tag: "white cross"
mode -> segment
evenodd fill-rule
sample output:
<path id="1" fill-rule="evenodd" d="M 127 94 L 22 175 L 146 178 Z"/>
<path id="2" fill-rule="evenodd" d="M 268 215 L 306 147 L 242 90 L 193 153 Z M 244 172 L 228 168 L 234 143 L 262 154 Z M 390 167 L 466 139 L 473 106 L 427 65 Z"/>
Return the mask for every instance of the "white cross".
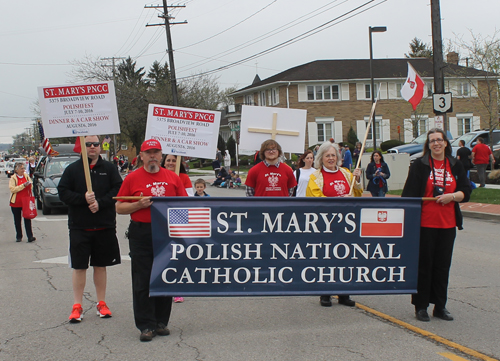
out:
<path id="1" fill-rule="evenodd" d="M 270 129 L 254 128 L 248 128 L 248 132 L 261 133 L 271 134 L 271 139 L 275 140 L 277 134 L 281 135 L 298 136 L 300 135 L 300 133 L 296 131 L 292 131 L 280 130 L 277 129 L 277 118 L 278 114 L 273 112 L 272 128 Z"/>

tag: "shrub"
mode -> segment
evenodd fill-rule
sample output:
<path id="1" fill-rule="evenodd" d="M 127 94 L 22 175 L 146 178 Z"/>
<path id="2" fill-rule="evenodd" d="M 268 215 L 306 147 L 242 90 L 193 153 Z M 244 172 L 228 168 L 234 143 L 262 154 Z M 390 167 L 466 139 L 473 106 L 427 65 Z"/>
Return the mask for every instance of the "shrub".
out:
<path id="1" fill-rule="evenodd" d="M 380 146 L 381 150 L 385 152 L 386 151 L 391 148 L 394 147 L 405 144 L 405 143 L 400 141 L 396 139 L 392 139 L 381 143 Z"/>

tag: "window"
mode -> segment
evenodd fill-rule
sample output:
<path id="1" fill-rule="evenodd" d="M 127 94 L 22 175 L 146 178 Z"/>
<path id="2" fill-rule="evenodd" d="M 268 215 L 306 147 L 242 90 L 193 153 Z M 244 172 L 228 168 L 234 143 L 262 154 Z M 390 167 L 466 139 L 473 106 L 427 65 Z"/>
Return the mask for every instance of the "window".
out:
<path id="1" fill-rule="evenodd" d="M 382 116 L 376 116 L 374 123 L 374 126 L 376 130 L 376 134 L 377 140 L 381 140 L 381 130 L 382 132 L 381 126 Z M 367 140 L 373 140 L 373 128 L 371 125 L 368 133 Z M 368 126 L 369 117 L 365 117 L 365 120 L 364 118 L 367 128 Z"/>
<path id="2" fill-rule="evenodd" d="M 266 91 L 263 91 L 259 92 L 259 105 L 262 106 L 266 106 Z"/>
<path id="3" fill-rule="evenodd" d="M 307 88 L 307 100 L 340 100 L 340 85 L 308 85 Z"/>
<path id="4" fill-rule="evenodd" d="M 248 94 L 250 95 L 245 95 L 244 98 L 244 105 L 254 105 L 254 99 L 253 94 Z"/>
<path id="5" fill-rule="evenodd" d="M 319 122 L 317 123 L 318 135 L 318 142 L 322 143 L 328 140 L 333 137 L 333 133 L 334 125 L 333 121 L 329 122 Z"/>
<path id="6" fill-rule="evenodd" d="M 370 99 L 372 98 L 371 93 L 371 84 L 365 84 L 365 99 Z M 378 84 L 374 84 L 375 95 L 375 99 L 377 97 L 378 93 Z M 397 94 L 400 95 L 400 92 Z"/>
<path id="7" fill-rule="evenodd" d="M 461 118 L 457 118 L 457 124 L 458 136 L 461 136 L 472 131 L 471 127 L 472 123 L 472 118 L 470 117 L 465 117 Z"/>
<path id="8" fill-rule="evenodd" d="M 271 91 L 271 105 L 278 105 L 279 103 L 279 88 L 272 88 Z"/>
<path id="9" fill-rule="evenodd" d="M 427 95 L 428 97 L 432 97 L 433 95 L 433 85 L 435 85 L 431 82 L 427 83 L 426 82 L 427 88 Z"/>
<path id="10" fill-rule="evenodd" d="M 401 90 L 404 84 L 405 83 L 397 83 L 396 86 L 396 97 L 398 98 L 402 98 L 401 94 Z"/>
<path id="11" fill-rule="evenodd" d="M 470 92 L 470 84 L 467 82 L 463 83 L 458 83 L 457 86 L 457 96 L 462 96 L 467 97 L 471 95 Z"/>

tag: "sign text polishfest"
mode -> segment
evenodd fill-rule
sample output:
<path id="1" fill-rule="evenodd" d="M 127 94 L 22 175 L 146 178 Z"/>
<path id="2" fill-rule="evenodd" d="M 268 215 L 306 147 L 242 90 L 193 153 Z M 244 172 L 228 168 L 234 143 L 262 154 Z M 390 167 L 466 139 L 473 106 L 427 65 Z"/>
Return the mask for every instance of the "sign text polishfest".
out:
<path id="1" fill-rule="evenodd" d="M 205 296 L 356 294 L 416 293 L 420 223 L 420 199 L 342 198 L 247 198 L 241 202 L 228 202 L 228 198 L 155 198 L 151 209 L 154 251 L 155 255 L 151 279 L 150 292 L 152 296 L 166 295 Z"/>

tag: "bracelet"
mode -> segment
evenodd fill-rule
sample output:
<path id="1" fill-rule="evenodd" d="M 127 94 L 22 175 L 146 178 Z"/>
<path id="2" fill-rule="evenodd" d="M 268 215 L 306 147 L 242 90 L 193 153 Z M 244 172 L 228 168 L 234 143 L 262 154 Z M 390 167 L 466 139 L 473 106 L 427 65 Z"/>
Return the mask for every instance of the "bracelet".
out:
<path id="1" fill-rule="evenodd" d="M 453 192 L 452 196 L 454 201 L 455 201 L 455 194 Z"/>

